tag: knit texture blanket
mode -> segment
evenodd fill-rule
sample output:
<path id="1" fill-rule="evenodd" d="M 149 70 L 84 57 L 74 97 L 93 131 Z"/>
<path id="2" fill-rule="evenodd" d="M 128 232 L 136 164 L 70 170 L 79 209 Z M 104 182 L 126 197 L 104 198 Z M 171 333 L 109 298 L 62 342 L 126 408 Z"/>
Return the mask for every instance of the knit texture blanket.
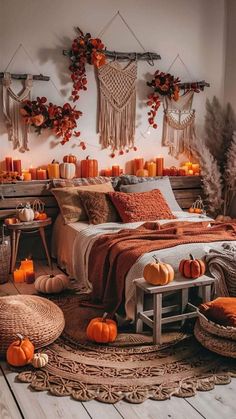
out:
<path id="1" fill-rule="evenodd" d="M 208 268 L 211 274 L 215 279 L 215 291 L 217 296 L 227 296 L 236 297 L 236 247 L 228 243 L 224 243 L 222 246 L 222 250 L 210 249 L 209 254 L 205 258 L 208 265 Z"/>
<path id="2" fill-rule="evenodd" d="M 162 225 L 154 222 L 145 223 L 136 229 L 128 230 L 121 230 L 117 233 L 102 235 L 95 242 L 90 252 L 89 261 L 89 279 L 93 285 L 92 298 L 92 303 L 97 304 L 105 310 L 114 313 L 122 302 L 124 292 L 125 278 L 128 272 L 137 259 L 145 253 L 173 247 L 178 245 L 192 243 L 204 243 L 218 241 L 228 241 L 235 240 L 236 234 L 236 224 L 221 224 L 207 222 L 198 223 L 184 222 L 172 222 Z"/>

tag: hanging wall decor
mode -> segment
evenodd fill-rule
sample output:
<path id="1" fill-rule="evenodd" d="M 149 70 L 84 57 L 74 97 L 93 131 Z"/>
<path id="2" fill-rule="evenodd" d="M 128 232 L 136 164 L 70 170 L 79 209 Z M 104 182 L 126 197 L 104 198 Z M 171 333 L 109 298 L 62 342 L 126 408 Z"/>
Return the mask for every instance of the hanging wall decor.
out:
<path id="1" fill-rule="evenodd" d="M 36 132 L 40 134 L 43 129 L 51 129 L 56 136 L 61 139 L 61 144 L 63 145 L 71 139 L 72 135 L 76 137 L 80 137 L 80 132 L 76 131 L 77 125 L 77 121 L 82 114 L 82 111 L 77 110 L 68 103 L 67 103 L 62 106 L 58 106 L 51 103 L 52 102 L 47 103 L 47 97 L 37 97 L 37 99 L 32 101 L 28 100 L 24 101 L 20 112 L 22 116 L 27 127 L 30 125 L 34 127 Z"/>
<path id="2" fill-rule="evenodd" d="M 136 103 L 136 89 L 137 67 L 137 61 L 131 61 L 126 67 L 122 68 L 118 61 L 114 61 L 103 66 L 98 69 L 98 76 L 100 92 L 99 126 L 100 142 L 102 148 L 106 148 L 110 147 L 113 151 L 134 147 L 135 127 Z"/>
<path id="3" fill-rule="evenodd" d="M 12 141 L 13 149 L 17 149 L 22 152 L 29 150 L 28 146 L 29 130 L 28 126 L 24 124 L 21 118 L 20 114 L 20 110 L 23 100 L 30 99 L 30 95 L 33 83 L 33 76 L 28 74 L 24 82 L 24 87 L 19 94 L 15 93 L 12 89 L 12 81 L 10 73 L 7 72 L 3 74 L 3 82 L 2 80 L 3 87 L 2 91 L 3 99 L 3 113 L 5 118 L 8 131 L 8 135 L 9 141 Z"/>

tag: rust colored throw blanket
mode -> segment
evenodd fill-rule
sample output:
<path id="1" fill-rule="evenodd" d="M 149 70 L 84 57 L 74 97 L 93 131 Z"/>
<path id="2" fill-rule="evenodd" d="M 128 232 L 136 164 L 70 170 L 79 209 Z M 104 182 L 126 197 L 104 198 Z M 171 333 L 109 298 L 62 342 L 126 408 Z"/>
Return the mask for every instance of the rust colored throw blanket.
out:
<path id="1" fill-rule="evenodd" d="M 126 275 L 137 259 L 145 253 L 173 247 L 179 245 L 193 243 L 203 243 L 219 241 L 227 241 L 236 240 L 236 223 L 229 224 L 202 222 L 171 222 L 162 226 L 158 223 L 151 222 L 145 223 L 136 229 L 131 229 L 121 230 L 117 233 L 103 235 L 98 238 L 93 245 L 89 257 L 89 279 L 93 286 L 92 297 L 92 303 L 104 308 L 104 310 L 114 313 L 122 302 Z"/>

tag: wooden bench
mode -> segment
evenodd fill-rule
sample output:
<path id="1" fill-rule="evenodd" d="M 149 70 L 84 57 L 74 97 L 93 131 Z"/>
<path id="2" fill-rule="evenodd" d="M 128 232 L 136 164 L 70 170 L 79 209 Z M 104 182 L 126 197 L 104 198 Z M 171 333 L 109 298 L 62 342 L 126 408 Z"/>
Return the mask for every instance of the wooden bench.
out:
<path id="1" fill-rule="evenodd" d="M 214 279 L 205 275 L 195 279 L 187 279 L 182 277 L 178 277 L 172 282 L 166 285 L 160 286 L 154 286 L 149 284 L 142 278 L 135 280 L 136 292 L 135 317 L 136 329 L 137 334 L 143 332 L 143 323 L 153 329 L 153 344 L 161 344 L 161 339 L 162 325 L 179 321 L 183 322 L 185 320 L 189 318 L 197 317 L 197 308 L 193 304 L 189 303 L 189 288 L 200 287 L 202 288 L 202 298 L 203 302 L 210 301 L 211 299 L 211 289 Z M 181 295 L 181 303 L 165 307 L 162 306 L 162 298 L 164 294 L 171 291 L 180 291 Z M 151 294 L 153 297 L 153 310 L 148 310 L 144 311 L 144 302 L 145 294 Z M 167 317 L 163 317 L 163 314 L 172 313 L 177 311 L 181 312 L 179 314 L 175 314 Z M 189 312 L 186 310 L 188 309 L 192 310 Z"/>

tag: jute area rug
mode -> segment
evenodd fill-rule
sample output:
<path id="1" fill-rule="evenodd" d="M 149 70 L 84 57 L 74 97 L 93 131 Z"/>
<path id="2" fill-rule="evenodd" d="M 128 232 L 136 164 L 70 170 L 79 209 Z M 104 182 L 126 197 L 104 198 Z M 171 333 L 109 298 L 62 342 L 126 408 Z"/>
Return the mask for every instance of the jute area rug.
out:
<path id="1" fill-rule="evenodd" d="M 149 398 L 156 400 L 165 400 L 172 396 L 183 397 L 189 397 L 195 395 L 198 390 L 205 391 L 213 389 L 216 384 L 227 384 L 231 381 L 231 377 L 236 377 L 236 360 L 221 357 L 203 348 L 192 336 L 177 332 L 168 332 L 163 335 L 163 343 L 159 346 L 154 346 L 150 336 L 120 333 L 117 340 L 113 345 L 103 345 L 93 344 L 86 341 L 85 329 L 89 319 L 102 314 L 90 308 L 80 307 L 77 296 L 70 296 L 55 301 L 62 309 L 65 315 L 66 325 L 63 335 L 54 343 L 49 346 L 42 352 L 48 353 L 49 361 L 47 366 L 40 370 L 28 369 L 18 374 L 18 379 L 24 382 L 28 382 L 33 389 L 50 391 L 55 396 L 70 396 L 79 401 L 87 401 L 93 399 L 108 403 L 114 403 L 122 399 L 132 403 L 140 403 Z"/>

